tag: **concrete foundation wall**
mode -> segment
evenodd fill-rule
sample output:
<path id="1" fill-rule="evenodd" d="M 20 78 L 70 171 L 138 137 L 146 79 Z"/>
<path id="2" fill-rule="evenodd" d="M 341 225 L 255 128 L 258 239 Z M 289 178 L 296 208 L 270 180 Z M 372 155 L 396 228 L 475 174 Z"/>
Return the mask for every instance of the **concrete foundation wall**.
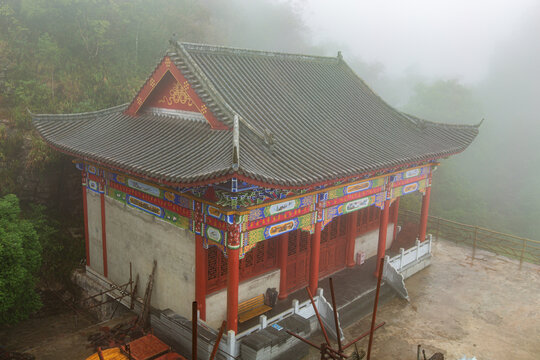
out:
<path id="1" fill-rule="evenodd" d="M 89 248 L 90 258 L 90 267 L 95 271 L 103 275 L 103 263 L 102 240 L 101 208 L 100 195 L 90 190 L 87 191 L 88 222 Z"/>
<path id="2" fill-rule="evenodd" d="M 366 254 L 365 259 L 367 259 L 377 254 L 379 230 L 377 229 L 362 235 L 356 238 L 355 247 L 355 254 L 362 251 Z M 389 221 L 387 232 L 386 249 L 390 248 L 392 244 L 393 238 L 393 232 L 394 224 Z M 356 254 L 355 258 L 356 261 Z"/>
<path id="3" fill-rule="evenodd" d="M 123 204 L 113 199 L 105 197 L 108 267 L 108 279 L 117 284 L 126 283 L 129 279 L 129 263 L 132 262 L 133 280 L 139 274 L 138 296 L 143 297 L 154 260 L 157 260 L 157 264 L 151 302 L 153 307 L 160 309 L 172 309 L 175 313 L 191 318 L 191 304 L 195 297 L 195 237 L 192 233 L 160 220 L 152 215 L 143 212 Z"/>
<path id="4" fill-rule="evenodd" d="M 267 288 L 275 288 L 279 291 L 280 270 L 278 269 L 248 280 L 241 282 L 239 286 L 239 302 L 245 301 L 258 295 L 266 293 Z M 226 313 L 227 309 L 226 305 L 227 301 L 227 293 L 226 289 L 223 289 L 206 297 L 206 322 L 211 326 L 218 329 L 222 321 L 226 319 Z"/>

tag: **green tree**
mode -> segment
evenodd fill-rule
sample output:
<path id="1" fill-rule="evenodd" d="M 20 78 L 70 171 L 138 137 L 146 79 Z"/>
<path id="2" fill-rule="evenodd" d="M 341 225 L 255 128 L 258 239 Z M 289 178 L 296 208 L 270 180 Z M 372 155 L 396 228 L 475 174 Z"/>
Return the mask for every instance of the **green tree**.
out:
<path id="1" fill-rule="evenodd" d="M 22 219 L 18 198 L 11 194 L 0 198 L 0 324 L 14 323 L 27 318 L 29 314 L 39 309 L 41 305 L 39 297 L 35 290 L 37 276 L 41 263 L 41 246 L 36 232 L 32 223 L 28 220 Z"/>

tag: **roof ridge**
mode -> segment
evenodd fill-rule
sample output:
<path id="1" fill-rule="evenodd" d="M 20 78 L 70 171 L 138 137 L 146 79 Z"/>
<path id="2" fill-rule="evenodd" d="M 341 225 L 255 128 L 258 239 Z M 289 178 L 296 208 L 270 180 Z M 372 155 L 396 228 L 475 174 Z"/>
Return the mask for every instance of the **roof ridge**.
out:
<path id="1" fill-rule="evenodd" d="M 217 89 L 213 86 L 211 82 L 200 67 L 183 46 L 182 43 L 177 41 L 174 45 L 177 50 L 180 50 L 175 54 L 181 57 L 185 62 L 185 63 L 190 69 L 192 73 L 197 79 L 204 89 L 201 90 L 208 92 L 207 95 L 214 99 L 225 110 L 229 111 L 229 116 L 233 117 L 236 113 L 233 108 L 229 105 Z M 174 58 L 172 55 L 171 57 L 174 63 Z M 175 66 L 180 69 L 175 62 Z M 184 74 L 185 77 L 188 74 Z M 170 54 L 169 50 L 167 53 Z"/>
<path id="2" fill-rule="evenodd" d="M 63 114 L 38 114 L 32 113 L 28 108 L 28 111 L 33 118 L 48 119 L 57 119 L 79 117 L 85 117 L 99 115 L 108 115 L 108 114 L 124 110 L 130 103 L 123 103 L 125 104 L 118 105 L 111 107 L 93 111 L 77 113 Z"/>
<path id="3" fill-rule="evenodd" d="M 262 130 L 258 129 L 248 121 L 225 100 L 219 90 L 215 88 L 210 80 L 185 48 L 184 44 L 192 44 L 190 43 L 184 43 L 177 41 L 172 43 L 178 51 L 177 55 L 181 57 L 202 86 L 203 86 L 203 91 L 207 91 L 209 96 L 222 106 L 227 109 L 232 117 L 233 133 L 236 134 L 237 140 L 233 144 L 233 151 L 237 155 L 236 162 L 233 158 L 232 169 L 236 171 L 239 167 L 239 149 L 238 145 L 239 141 L 239 134 L 238 127 L 240 122 L 242 123 L 253 133 L 268 146 L 272 145 L 274 141 L 273 136 L 266 128 Z"/>
<path id="4" fill-rule="evenodd" d="M 197 51 L 207 51 L 229 53 L 237 55 L 244 55 L 273 57 L 294 58 L 301 60 L 307 60 L 337 63 L 341 60 L 337 57 L 316 55 L 305 55 L 307 54 L 268 51 L 228 46 L 204 44 L 177 41 L 177 43 L 187 49 Z"/>

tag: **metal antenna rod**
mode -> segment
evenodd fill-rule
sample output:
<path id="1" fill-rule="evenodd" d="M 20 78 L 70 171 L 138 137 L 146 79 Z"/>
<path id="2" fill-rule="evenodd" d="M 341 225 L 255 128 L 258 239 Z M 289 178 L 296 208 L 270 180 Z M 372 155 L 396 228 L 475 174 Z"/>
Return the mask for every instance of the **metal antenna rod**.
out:
<path id="1" fill-rule="evenodd" d="M 330 346 L 330 342 L 323 323 L 318 311 L 318 310 L 314 302 L 314 300 L 310 290 L 309 287 L 306 287 L 306 290 L 310 298 L 312 306 L 314 310 L 318 320 L 323 334 L 325 338 L 326 344 Z"/>
<path id="2" fill-rule="evenodd" d="M 330 276 L 329 280 L 331 295 L 333 309 L 335 325 L 336 335 L 338 344 L 338 348 L 340 353 L 343 351 L 341 340 L 341 335 L 339 327 L 338 316 L 337 306 L 336 302 L 335 297 L 333 282 L 333 278 L 331 277 Z"/>
<path id="3" fill-rule="evenodd" d="M 223 321 L 217 337 L 210 357 L 209 360 L 214 360 L 215 357 L 217 353 L 221 339 L 225 329 L 226 325 L 226 321 Z"/>
<path id="4" fill-rule="evenodd" d="M 197 354 L 198 326 L 198 308 L 197 301 L 192 302 L 192 360 L 197 360 Z"/>
<path id="5" fill-rule="evenodd" d="M 373 336 L 376 318 L 379 297 L 382 278 L 383 273 L 384 261 L 384 257 L 380 259 L 380 264 L 377 282 L 376 294 L 374 303 L 374 307 L 371 324 L 369 342 L 368 349 L 367 360 L 370 360 L 372 346 L 373 340 Z"/>

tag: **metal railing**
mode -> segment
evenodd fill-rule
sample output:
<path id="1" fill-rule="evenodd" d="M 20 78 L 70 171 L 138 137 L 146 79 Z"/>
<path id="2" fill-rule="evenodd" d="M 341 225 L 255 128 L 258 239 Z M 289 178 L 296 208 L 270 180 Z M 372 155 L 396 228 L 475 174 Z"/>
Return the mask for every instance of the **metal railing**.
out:
<path id="1" fill-rule="evenodd" d="M 500 232 L 477 226 L 457 222 L 433 216 L 428 217 L 427 231 L 435 236 L 437 240 L 441 238 L 455 242 L 457 244 L 462 243 L 472 247 L 472 256 L 474 260 L 476 249 L 482 249 L 511 258 L 519 260 L 520 268 L 524 262 L 540 265 L 540 241 L 517 236 Z M 398 223 L 403 224 L 409 222 L 419 223 L 420 214 L 418 213 L 406 210 L 400 210 Z"/>

